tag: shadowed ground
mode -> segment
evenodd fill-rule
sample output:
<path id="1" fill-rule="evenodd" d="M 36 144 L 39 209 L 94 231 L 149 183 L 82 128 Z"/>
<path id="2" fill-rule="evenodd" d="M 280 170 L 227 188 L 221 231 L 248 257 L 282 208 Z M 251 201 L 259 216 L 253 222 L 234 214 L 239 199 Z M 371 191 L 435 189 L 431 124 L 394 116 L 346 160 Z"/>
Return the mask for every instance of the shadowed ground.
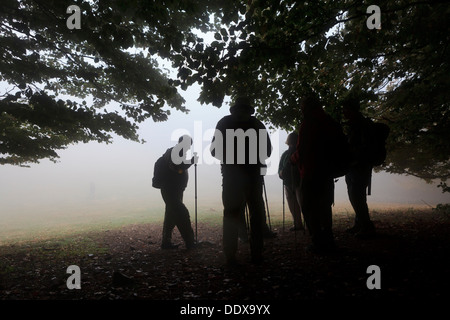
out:
<path id="1" fill-rule="evenodd" d="M 173 241 L 181 244 L 178 250 L 164 251 L 160 249 L 161 224 L 157 223 L 130 225 L 114 229 L 80 234 L 55 239 L 0 246 L 0 298 L 5 300 L 28 299 L 96 299 L 203 300 L 302 300 L 360 298 L 389 300 L 448 297 L 450 238 L 448 234 L 450 223 L 450 215 L 429 210 L 409 210 L 390 212 L 373 212 L 372 217 L 379 233 L 374 239 L 358 240 L 344 231 L 353 224 L 351 217 L 337 214 L 334 218 L 334 228 L 339 250 L 335 253 L 321 256 L 306 252 L 303 248 L 310 242 L 307 233 L 289 231 L 290 223 L 286 223 L 284 233 L 280 220 L 271 221 L 273 229 L 279 233 L 277 238 L 266 241 L 265 262 L 258 267 L 249 263 L 249 245 L 241 243 L 238 256 L 241 266 L 237 268 L 225 268 L 221 245 L 221 225 L 219 221 L 198 224 L 198 239 L 205 244 L 194 250 L 186 251 L 176 229 Z M 68 265 L 79 265 L 81 272 L 81 290 L 69 290 L 66 285 Z M 378 265 L 381 270 L 381 290 L 369 290 L 366 285 L 369 265 Z"/>

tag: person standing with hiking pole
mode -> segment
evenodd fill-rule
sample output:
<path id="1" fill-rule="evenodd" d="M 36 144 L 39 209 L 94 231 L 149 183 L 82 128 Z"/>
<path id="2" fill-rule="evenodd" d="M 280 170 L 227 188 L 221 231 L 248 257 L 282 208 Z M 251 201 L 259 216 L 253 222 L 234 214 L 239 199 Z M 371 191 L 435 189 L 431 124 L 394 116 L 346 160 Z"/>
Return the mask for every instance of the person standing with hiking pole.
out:
<path id="1" fill-rule="evenodd" d="M 312 244 L 305 248 L 310 252 L 319 254 L 333 252 L 336 248 L 332 228 L 332 205 L 334 201 L 334 182 L 333 175 L 335 155 L 333 148 L 337 143 L 346 138 L 339 123 L 324 111 L 322 104 L 317 95 L 313 94 L 302 99 L 300 106 L 303 115 L 303 119 L 299 129 L 299 136 L 295 153 L 291 157 L 292 162 L 298 166 L 301 179 L 300 188 L 301 204 L 307 228 L 311 237 Z"/>
<path id="2" fill-rule="evenodd" d="M 236 258 L 239 230 L 242 226 L 246 205 L 248 205 L 250 230 L 250 241 L 251 259 L 253 263 L 260 264 L 263 259 L 264 228 L 265 212 L 263 194 L 263 181 L 262 177 L 265 173 L 265 161 L 270 157 L 272 149 L 270 138 L 264 124 L 252 115 L 255 111 L 249 99 L 245 97 L 239 97 L 230 108 L 230 115 L 223 117 L 217 124 L 214 136 L 211 145 L 211 155 L 221 161 L 222 183 L 222 201 L 224 206 L 223 227 L 223 246 L 226 263 L 232 266 L 237 263 Z"/>
<path id="3" fill-rule="evenodd" d="M 381 155 L 372 156 L 379 151 L 375 150 L 380 143 L 373 142 L 377 139 L 381 139 L 382 143 L 382 147 L 384 147 L 384 141 L 387 137 L 389 133 L 389 128 L 385 125 L 381 125 L 382 132 L 374 132 L 373 122 L 369 119 L 363 116 L 360 110 L 360 103 L 358 99 L 354 98 L 349 98 L 343 101 L 343 113 L 348 125 L 348 140 L 352 157 L 352 162 L 349 171 L 345 177 L 349 199 L 355 212 L 354 226 L 346 231 L 353 234 L 358 238 L 367 238 L 375 236 L 375 227 L 370 218 L 366 192 L 370 195 L 370 189 L 373 165 L 384 161 L 385 155 L 385 150 L 381 150 Z"/>
<path id="4" fill-rule="evenodd" d="M 197 226 L 198 228 L 197 215 L 197 162 L 199 161 L 195 161 L 194 163 L 195 181 L 194 179 L 195 185 L 195 243 L 198 243 L 198 233 Z M 194 155 L 194 159 L 197 159 L 197 152 L 194 152 L 193 155 Z"/>
<path id="5" fill-rule="evenodd" d="M 286 142 L 289 148 L 281 156 L 279 164 L 278 173 L 283 182 L 283 204 L 284 202 L 284 194 L 288 203 L 288 207 L 292 215 L 294 223 L 294 227 L 289 230 L 292 231 L 305 230 L 302 221 L 300 199 L 300 176 L 298 170 L 291 162 L 290 158 L 295 151 L 298 138 L 298 133 L 293 132 L 288 135 Z"/>
<path id="6" fill-rule="evenodd" d="M 161 249 L 175 249 L 179 246 L 172 244 L 172 234 L 175 227 L 177 227 L 185 243 L 186 248 L 190 249 L 196 247 L 196 241 L 191 224 L 189 212 L 183 201 L 183 194 L 188 182 L 188 170 L 192 164 L 196 164 L 198 159 L 195 154 L 191 159 L 186 159 L 186 153 L 192 144 L 192 137 L 185 135 L 179 138 L 177 145 L 169 149 L 156 161 L 154 169 L 154 176 L 152 182 L 152 186 L 161 190 L 161 194 L 165 204 L 165 214 L 164 218 Z"/>

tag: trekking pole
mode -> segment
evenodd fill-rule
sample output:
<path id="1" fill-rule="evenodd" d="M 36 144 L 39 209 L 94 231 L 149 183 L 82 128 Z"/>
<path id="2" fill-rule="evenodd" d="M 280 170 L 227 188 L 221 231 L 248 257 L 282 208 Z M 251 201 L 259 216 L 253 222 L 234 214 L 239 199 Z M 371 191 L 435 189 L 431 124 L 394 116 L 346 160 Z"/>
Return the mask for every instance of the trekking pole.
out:
<path id="1" fill-rule="evenodd" d="M 283 203 L 282 201 L 283 207 L 283 234 L 285 231 L 285 193 L 284 182 L 282 179 L 282 195 Z"/>
<path id="2" fill-rule="evenodd" d="M 269 208 L 267 199 L 266 186 L 265 188 L 264 176 L 262 176 L 262 181 L 264 192 L 267 211 L 267 213 L 269 224 L 269 228 L 271 232 L 272 230 L 270 216 L 269 212 Z"/>
<path id="3" fill-rule="evenodd" d="M 297 207 L 298 201 L 297 195 L 294 178 L 294 170 L 296 170 L 297 169 L 293 166 L 291 166 L 291 182 L 292 180 L 291 186 L 292 190 L 290 191 L 293 193 L 294 201 L 294 215 L 295 215 L 297 211 Z M 295 217 L 294 219 L 294 246 L 296 251 L 297 249 L 297 229 L 298 225 L 295 224 Z M 297 223 L 301 223 L 301 213 L 300 215 L 300 221 L 297 221 Z"/>
<path id="4" fill-rule="evenodd" d="M 197 164 L 196 157 L 197 159 L 197 154 L 198 153 L 194 152 L 194 158 L 195 180 L 195 243 L 198 243 L 198 241 L 197 234 L 198 236 L 197 227 L 197 189 Z"/>
<path id="5" fill-rule="evenodd" d="M 247 235 L 247 239 L 250 240 L 250 236 L 251 230 L 249 214 L 248 205 L 246 202 L 245 207 L 245 214 L 244 212 L 245 218 L 246 229 Z"/>

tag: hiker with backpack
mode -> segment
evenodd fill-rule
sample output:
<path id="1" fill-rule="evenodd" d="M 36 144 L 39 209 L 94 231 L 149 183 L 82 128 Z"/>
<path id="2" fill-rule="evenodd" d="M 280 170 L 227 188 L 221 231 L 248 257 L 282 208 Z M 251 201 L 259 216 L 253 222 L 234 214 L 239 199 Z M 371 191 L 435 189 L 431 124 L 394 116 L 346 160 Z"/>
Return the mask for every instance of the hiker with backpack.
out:
<path id="1" fill-rule="evenodd" d="M 165 213 L 163 227 L 161 249 L 174 249 L 179 246 L 172 243 L 172 234 L 175 227 L 177 227 L 188 249 L 195 247 L 195 243 L 194 232 L 191 225 L 189 212 L 183 201 L 183 194 L 188 182 L 188 170 L 192 164 L 198 163 L 196 155 L 190 159 L 186 159 L 186 153 L 190 148 L 192 144 L 192 137 L 185 135 L 180 137 L 176 146 L 168 149 L 156 162 L 154 168 L 154 176 L 152 182 L 153 187 L 160 189 L 162 197 L 165 203 Z"/>
<path id="2" fill-rule="evenodd" d="M 224 117 L 218 121 L 211 145 L 211 155 L 221 161 L 222 185 L 222 200 L 224 208 L 223 215 L 223 246 L 226 263 L 232 266 L 237 264 L 236 258 L 239 230 L 243 226 L 245 210 L 247 206 L 249 215 L 251 261 L 256 264 L 260 264 L 263 259 L 263 250 L 265 219 L 265 212 L 263 194 L 263 177 L 266 168 L 265 161 L 270 156 L 272 149 L 270 138 L 263 123 L 253 116 L 255 110 L 248 97 L 238 97 L 235 102 L 230 108 L 230 114 Z"/>
<path id="3" fill-rule="evenodd" d="M 340 169 L 333 160 L 342 158 L 336 153 L 342 151 L 343 147 L 335 148 L 335 146 L 340 146 L 342 141 L 346 142 L 346 138 L 339 123 L 323 110 L 322 103 L 315 94 L 302 99 L 300 106 L 303 116 L 303 120 L 299 129 L 299 137 L 295 153 L 291 156 L 291 161 L 297 166 L 301 176 L 300 191 L 301 205 L 307 228 L 311 238 L 312 244 L 307 247 L 308 251 L 321 254 L 331 252 L 336 249 L 332 228 L 332 205 L 334 201 L 334 178 L 339 175 Z"/>
<path id="4" fill-rule="evenodd" d="M 288 203 L 288 207 L 292 215 L 295 226 L 290 229 L 291 231 L 304 230 L 304 227 L 302 221 L 300 199 L 300 175 L 296 166 L 292 165 L 290 158 L 296 150 L 298 135 L 296 132 L 292 132 L 287 137 L 286 144 L 289 146 L 288 150 L 284 151 L 280 158 L 278 171 L 280 179 L 282 179 L 284 191 Z"/>
<path id="5" fill-rule="evenodd" d="M 352 206 L 355 212 L 354 226 L 346 231 L 360 238 L 372 237 L 375 233 L 375 227 L 370 218 L 367 202 L 367 196 L 366 191 L 369 190 L 369 195 L 373 167 L 382 164 L 386 158 L 385 142 L 389 133 L 389 127 L 381 123 L 375 123 L 368 118 L 364 117 L 360 111 L 360 103 L 358 99 L 354 98 L 349 98 L 343 101 L 343 114 L 347 121 L 348 132 L 347 133 L 351 154 L 351 164 L 348 172 L 345 177 L 349 199 Z"/>

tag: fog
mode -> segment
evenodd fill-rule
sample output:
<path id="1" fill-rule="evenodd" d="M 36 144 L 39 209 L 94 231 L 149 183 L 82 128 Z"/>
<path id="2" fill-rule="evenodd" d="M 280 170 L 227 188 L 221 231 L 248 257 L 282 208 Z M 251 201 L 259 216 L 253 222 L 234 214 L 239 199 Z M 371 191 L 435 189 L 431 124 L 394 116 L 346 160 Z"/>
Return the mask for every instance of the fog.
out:
<path id="1" fill-rule="evenodd" d="M 44 159 L 40 164 L 34 164 L 27 168 L 5 165 L 0 167 L 1 172 L 0 187 L 0 235 L 10 232 L 19 232 L 31 227 L 67 226 L 93 222 L 107 224 L 114 219 L 122 219 L 127 222 L 144 221 L 150 217 L 162 219 L 163 211 L 163 203 L 159 190 L 151 187 L 154 161 L 168 148 L 173 146 L 180 135 L 188 132 L 194 139 L 193 150 L 199 153 L 200 161 L 197 167 L 198 203 L 198 211 L 203 216 L 214 215 L 218 217 L 222 215 L 220 166 L 216 163 L 211 163 L 212 159 L 204 150 L 208 150 L 212 132 L 218 120 L 225 115 L 229 114 L 228 105 L 220 109 L 207 105 L 201 105 L 194 99 L 198 96 L 196 90 L 192 89 L 186 92 L 187 108 L 192 111 L 188 114 L 174 111 L 167 122 L 157 123 L 149 121 L 142 124 L 139 131 L 141 138 L 148 142 L 141 144 L 116 137 L 112 145 L 93 143 L 72 145 L 60 152 L 60 158 L 57 164 Z M 416 178 L 379 172 L 374 174 L 372 184 L 372 195 L 368 198 L 369 206 L 374 207 L 381 205 L 434 206 L 439 203 L 449 202 L 449 196 L 442 194 L 435 184 L 428 184 Z M 285 142 L 287 133 L 283 131 L 272 131 L 271 135 L 274 148 L 273 154 L 269 161 L 269 173 L 265 178 L 269 207 L 272 214 L 280 214 L 282 206 L 282 188 L 281 181 L 276 173 L 279 157 L 287 148 Z M 336 184 L 335 196 L 336 208 L 349 207 L 344 179 L 342 177 Z M 194 211 L 194 184 L 195 180 L 194 167 L 191 167 L 189 184 L 185 194 L 185 201 L 192 215 Z"/>

